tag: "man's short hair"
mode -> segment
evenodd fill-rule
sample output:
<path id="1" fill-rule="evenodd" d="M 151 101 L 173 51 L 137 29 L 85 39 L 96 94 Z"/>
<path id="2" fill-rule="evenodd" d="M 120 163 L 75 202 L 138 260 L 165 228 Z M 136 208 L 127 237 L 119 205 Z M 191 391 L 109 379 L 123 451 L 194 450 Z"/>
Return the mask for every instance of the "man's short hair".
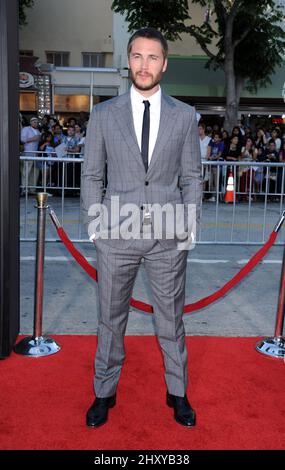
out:
<path id="1" fill-rule="evenodd" d="M 214 131 L 213 134 L 213 139 L 216 135 L 217 136 L 221 139 L 222 139 L 222 133 L 219 131 Z"/>
<path id="2" fill-rule="evenodd" d="M 156 40 L 160 42 L 162 47 L 164 58 L 165 59 L 167 58 L 168 52 L 168 44 L 162 33 L 154 28 L 150 27 L 145 27 L 147 28 L 142 28 L 136 31 L 130 38 L 128 42 L 127 51 L 129 57 L 134 40 L 141 37 L 144 38 Z"/>

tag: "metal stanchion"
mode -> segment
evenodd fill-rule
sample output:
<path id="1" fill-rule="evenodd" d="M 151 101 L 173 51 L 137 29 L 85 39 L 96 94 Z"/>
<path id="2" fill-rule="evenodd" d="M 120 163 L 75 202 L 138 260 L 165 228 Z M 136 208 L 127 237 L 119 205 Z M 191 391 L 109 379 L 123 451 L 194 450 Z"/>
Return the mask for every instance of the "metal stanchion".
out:
<path id="1" fill-rule="evenodd" d="M 42 323 L 43 303 L 44 265 L 45 243 L 46 214 L 48 194 L 46 193 L 37 193 L 37 206 L 38 211 L 37 226 L 37 240 L 36 261 L 35 284 L 34 317 L 34 331 L 33 336 L 26 337 L 15 345 L 14 351 L 19 354 L 31 357 L 39 357 L 53 354 L 59 351 L 60 347 L 52 338 L 42 335 Z"/>
<path id="2" fill-rule="evenodd" d="M 274 358 L 278 358 L 285 359 L 285 340 L 282 336 L 283 331 L 285 308 L 285 247 L 284 245 L 283 257 L 282 270 L 281 274 L 279 295 L 275 330 L 274 337 L 269 337 L 264 339 L 257 343 L 256 350 L 261 353 L 269 356 Z M 285 217 L 285 212 L 284 210 L 282 216 L 275 229 L 275 231 L 279 231 L 284 221 Z"/>

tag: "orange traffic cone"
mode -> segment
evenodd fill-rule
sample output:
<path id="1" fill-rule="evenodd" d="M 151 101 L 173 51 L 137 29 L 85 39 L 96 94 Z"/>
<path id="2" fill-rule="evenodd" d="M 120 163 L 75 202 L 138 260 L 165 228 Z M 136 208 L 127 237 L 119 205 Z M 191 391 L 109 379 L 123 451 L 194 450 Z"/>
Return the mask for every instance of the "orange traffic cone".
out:
<path id="1" fill-rule="evenodd" d="M 225 204 L 226 203 L 233 203 L 235 195 L 234 194 L 234 180 L 232 170 L 230 170 L 229 173 L 227 184 L 226 191 L 224 199 Z"/>

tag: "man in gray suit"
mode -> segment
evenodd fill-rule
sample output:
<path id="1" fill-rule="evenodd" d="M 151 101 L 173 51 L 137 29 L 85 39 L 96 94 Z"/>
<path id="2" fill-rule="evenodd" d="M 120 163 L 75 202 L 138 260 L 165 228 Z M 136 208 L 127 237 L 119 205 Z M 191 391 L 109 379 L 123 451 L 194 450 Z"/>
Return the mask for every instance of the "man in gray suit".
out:
<path id="1" fill-rule="evenodd" d="M 152 28 L 143 28 L 132 35 L 128 44 L 129 67 L 131 72 L 132 86 L 128 93 L 95 106 L 90 117 L 85 144 L 85 156 L 82 177 L 82 204 L 90 239 L 94 239 L 97 253 L 98 287 L 100 312 L 98 320 L 98 345 L 96 354 L 94 384 L 96 399 L 87 413 L 87 426 L 98 427 L 107 421 L 109 409 L 115 406 L 117 386 L 124 360 L 124 338 L 129 312 L 129 304 L 135 279 L 141 262 L 143 260 L 153 294 L 156 333 L 164 356 L 167 405 L 174 408 L 174 417 L 178 423 L 187 426 L 195 426 L 195 413 L 187 398 L 187 353 L 185 345 L 185 331 L 182 317 L 185 297 L 185 281 L 189 241 L 193 226 L 188 208 L 195 207 L 198 218 L 201 201 L 201 159 L 196 116 L 194 108 L 163 94 L 159 84 L 167 65 L 167 42 L 161 33 Z M 174 232 L 171 217 L 181 221 L 181 205 L 183 226 L 182 235 Z M 166 223 L 156 224 L 163 211 L 166 216 Z M 104 192 L 106 164 L 108 185 Z M 162 207 L 162 211 L 152 209 Z"/>

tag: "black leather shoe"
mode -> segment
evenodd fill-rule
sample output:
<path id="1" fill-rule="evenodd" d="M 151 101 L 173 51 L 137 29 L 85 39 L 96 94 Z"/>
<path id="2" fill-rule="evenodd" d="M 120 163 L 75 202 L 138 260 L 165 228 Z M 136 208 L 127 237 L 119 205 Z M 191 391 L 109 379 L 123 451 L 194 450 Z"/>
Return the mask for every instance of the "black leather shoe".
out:
<path id="1" fill-rule="evenodd" d="M 92 427 L 98 427 L 106 423 L 108 418 L 108 412 L 109 408 L 113 408 L 116 403 L 116 395 L 112 395 L 114 396 L 101 398 L 97 397 L 92 405 L 89 409 L 86 416 L 86 422 L 87 426 Z"/>
<path id="2" fill-rule="evenodd" d="M 167 404 L 169 407 L 174 408 L 174 417 L 176 421 L 180 424 L 184 426 L 191 427 L 195 426 L 196 420 L 196 415 L 189 402 L 186 395 L 183 397 L 172 395 L 167 392 Z"/>

